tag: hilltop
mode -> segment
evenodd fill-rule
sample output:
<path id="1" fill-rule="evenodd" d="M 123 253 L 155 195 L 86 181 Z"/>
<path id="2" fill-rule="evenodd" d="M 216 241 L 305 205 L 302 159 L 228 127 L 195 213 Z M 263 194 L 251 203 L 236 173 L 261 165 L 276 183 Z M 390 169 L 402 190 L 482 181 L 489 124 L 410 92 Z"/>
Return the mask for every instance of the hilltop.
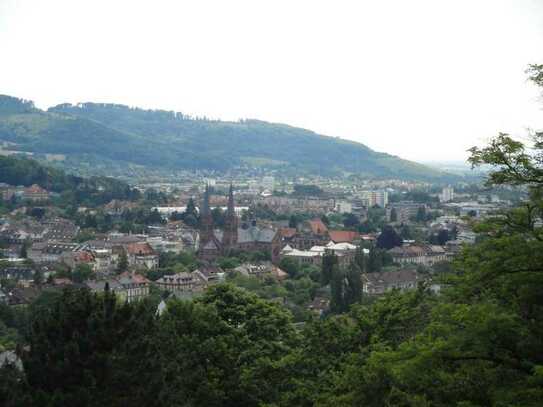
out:
<path id="1" fill-rule="evenodd" d="M 50 154 L 65 156 L 68 161 L 81 166 L 112 163 L 142 166 L 150 169 L 173 170 L 208 170 L 223 171 L 256 169 L 275 170 L 283 173 L 332 175 L 352 173 L 370 177 L 427 180 L 445 179 L 451 175 L 423 165 L 383 153 L 376 152 L 361 143 L 320 135 L 308 130 L 287 125 L 254 120 L 244 120 L 233 122 L 195 118 L 177 112 L 158 110 L 147 110 L 115 104 L 86 103 L 77 105 L 63 104 L 50 108 L 46 111 L 36 108 L 32 102 L 6 96 L 0 96 L 0 141 L 5 149 L 29 152 L 39 155 Z"/>

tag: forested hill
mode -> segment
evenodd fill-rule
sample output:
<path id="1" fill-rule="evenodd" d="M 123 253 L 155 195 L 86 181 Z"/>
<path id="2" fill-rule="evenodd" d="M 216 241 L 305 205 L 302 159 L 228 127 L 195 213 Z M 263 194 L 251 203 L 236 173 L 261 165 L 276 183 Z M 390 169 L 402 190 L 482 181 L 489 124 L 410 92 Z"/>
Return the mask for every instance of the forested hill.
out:
<path id="1" fill-rule="evenodd" d="M 99 205 L 107 203 L 114 199 L 127 200 L 137 199 L 140 194 L 136 189 L 132 189 L 127 183 L 110 177 L 96 176 L 84 178 L 68 174 L 61 170 L 43 165 L 33 159 L 13 157 L 0 157 L 0 182 L 15 186 L 28 186 L 36 184 L 52 192 L 57 192 L 63 205 L 82 204 L 89 206 Z"/>
<path id="2" fill-rule="evenodd" d="M 37 153 L 64 154 L 70 159 L 84 162 L 121 162 L 162 169 L 221 170 L 261 167 L 280 170 L 293 173 L 309 173 L 327 175 L 345 172 L 361 174 L 376 177 L 395 177 L 405 179 L 434 179 L 445 178 L 446 174 L 416 163 L 386 154 L 376 152 L 359 143 L 319 135 L 311 131 L 286 125 L 253 120 L 231 122 L 194 118 L 179 113 L 157 110 L 142 110 L 121 105 L 88 103 L 76 105 L 62 104 L 44 111 L 35 108 L 31 102 L 0 95 L 0 141 L 13 143 L 9 148 Z"/>

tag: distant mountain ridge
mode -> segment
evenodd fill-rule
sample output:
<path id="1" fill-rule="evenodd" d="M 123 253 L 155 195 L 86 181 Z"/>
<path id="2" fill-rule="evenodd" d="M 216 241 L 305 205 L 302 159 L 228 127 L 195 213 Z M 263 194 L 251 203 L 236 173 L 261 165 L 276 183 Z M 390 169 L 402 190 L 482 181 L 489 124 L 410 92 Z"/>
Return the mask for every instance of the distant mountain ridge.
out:
<path id="1" fill-rule="evenodd" d="M 86 103 L 77 105 L 61 104 L 44 111 L 36 108 L 32 102 L 6 96 L 0 96 L 0 141 L 12 149 L 40 154 L 62 154 L 82 164 L 92 162 L 117 162 L 167 170 L 207 170 L 226 171 L 234 169 L 264 168 L 297 174 L 314 174 L 329 175 L 341 173 L 353 173 L 382 178 L 430 180 L 445 179 L 451 175 L 426 166 L 383 153 L 376 152 L 359 143 L 320 135 L 311 131 L 286 125 L 253 120 L 233 122 L 195 118 L 175 112 L 159 110 L 147 110 L 115 104 Z"/>

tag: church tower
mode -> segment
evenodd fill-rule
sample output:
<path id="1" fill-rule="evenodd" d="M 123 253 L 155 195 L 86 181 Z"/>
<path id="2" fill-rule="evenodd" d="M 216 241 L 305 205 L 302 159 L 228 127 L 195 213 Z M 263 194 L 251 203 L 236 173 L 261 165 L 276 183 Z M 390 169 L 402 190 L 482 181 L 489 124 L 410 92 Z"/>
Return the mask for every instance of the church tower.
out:
<path id="1" fill-rule="evenodd" d="M 207 184 L 206 185 L 200 215 L 200 245 L 205 246 L 208 242 L 212 240 L 214 233 L 213 220 L 210 208 L 209 197 L 209 188 Z"/>
<path id="2" fill-rule="evenodd" d="M 222 243 L 225 250 L 229 250 L 234 249 L 238 242 L 238 219 L 235 210 L 233 191 L 233 187 L 231 183 L 229 193 L 227 209 L 225 216 L 225 220 L 224 229 L 223 239 Z"/>

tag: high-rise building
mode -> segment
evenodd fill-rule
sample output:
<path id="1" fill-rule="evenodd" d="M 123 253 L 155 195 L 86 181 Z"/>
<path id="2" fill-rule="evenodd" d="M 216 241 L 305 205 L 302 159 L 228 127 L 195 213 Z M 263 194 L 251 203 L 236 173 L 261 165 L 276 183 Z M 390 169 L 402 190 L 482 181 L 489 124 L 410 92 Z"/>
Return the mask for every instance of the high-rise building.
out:
<path id="1" fill-rule="evenodd" d="M 384 208 L 388 203 L 388 192 L 385 190 L 376 190 L 372 191 L 363 191 L 361 199 L 367 207 L 372 207 L 376 205 Z"/>
<path id="2" fill-rule="evenodd" d="M 273 176 L 264 176 L 262 179 L 262 184 L 261 184 L 263 188 L 269 190 L 269 191 L 273 191 L 275 186 L 275 180 Z"/>
<path id="3" fill-rule="evenodd" d="M 454 198 L 454 189 L 450 186 L 443 188 L 439 198 L 440 198 L 440 202 L 449 202 L 453 200 Z"/>

